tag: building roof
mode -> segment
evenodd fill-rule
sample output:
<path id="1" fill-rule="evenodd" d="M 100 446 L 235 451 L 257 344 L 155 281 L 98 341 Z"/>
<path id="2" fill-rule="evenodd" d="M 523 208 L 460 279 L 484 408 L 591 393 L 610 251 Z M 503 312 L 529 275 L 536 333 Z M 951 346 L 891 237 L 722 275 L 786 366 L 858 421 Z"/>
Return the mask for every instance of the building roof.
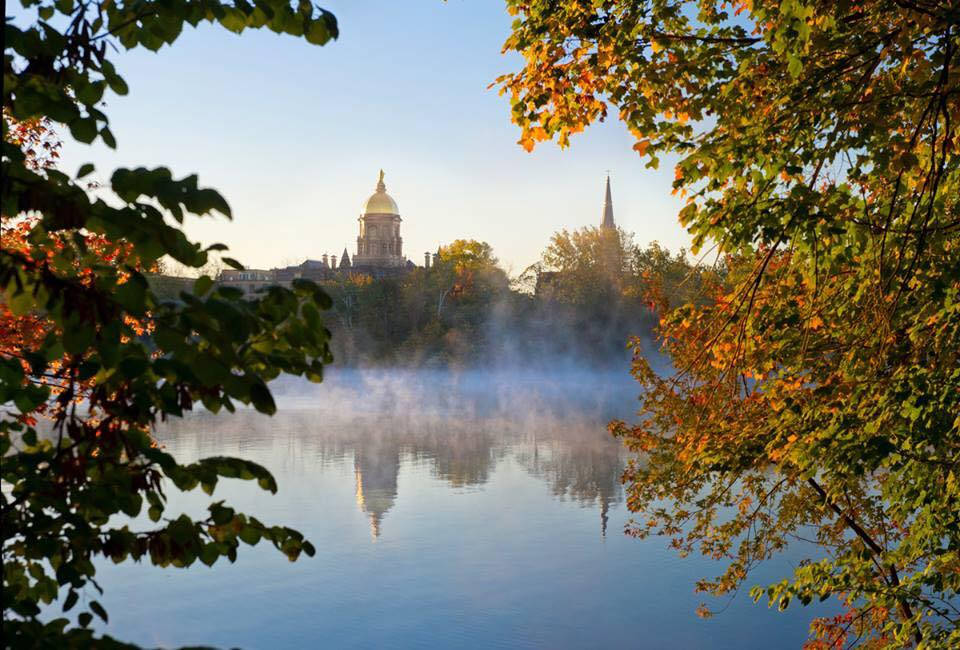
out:
<path id="1" fill-rule="evenodd" d="M 363 214 L 384 214 L 399 215 L 398 206 L 392 197 L 386 193 L 386 188 L 383 179 L 385 175 L 381 169 L 379 179 L 375 193 L 370 196 L 366 202 L 363 210 Z"/>
<path id="2" fill-rule="evenodd" d="M 607 175 L 606 182 L 605 197 L 601 227 L 606 228 L 616 228 L 613 213 L 611 189 L 609 175 Z"/>

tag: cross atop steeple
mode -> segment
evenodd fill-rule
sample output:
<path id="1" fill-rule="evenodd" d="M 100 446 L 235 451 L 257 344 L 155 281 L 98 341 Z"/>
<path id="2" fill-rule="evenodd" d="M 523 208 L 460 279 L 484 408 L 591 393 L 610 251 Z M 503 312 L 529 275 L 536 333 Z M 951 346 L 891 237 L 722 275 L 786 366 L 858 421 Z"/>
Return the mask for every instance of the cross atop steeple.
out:
<path id="1" fill-rule="evenodd" d="M 612 199 L 610 182 L 609 169 L 608 171 L 606 181 L 605 197 L 604 201 L 603 214 L 601 226 L 603 228 L 608 228 L 612 229 L 616 228 L 613 215 Z"/>

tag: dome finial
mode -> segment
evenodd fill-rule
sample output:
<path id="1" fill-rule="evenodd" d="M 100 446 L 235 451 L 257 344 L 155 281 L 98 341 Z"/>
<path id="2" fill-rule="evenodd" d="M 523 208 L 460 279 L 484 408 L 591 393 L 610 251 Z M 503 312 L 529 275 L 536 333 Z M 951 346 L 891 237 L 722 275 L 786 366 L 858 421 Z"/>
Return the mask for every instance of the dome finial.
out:
<path id="1" fill-rule="evenodd" d="M 381 168 L 376 190 L 368 199 L 362 213 L 363 215 L 372 214 L 383 214 L 399 216 L 398 207 L 392 197 L 387 193 L 384 181 L 384 172 Z"/>

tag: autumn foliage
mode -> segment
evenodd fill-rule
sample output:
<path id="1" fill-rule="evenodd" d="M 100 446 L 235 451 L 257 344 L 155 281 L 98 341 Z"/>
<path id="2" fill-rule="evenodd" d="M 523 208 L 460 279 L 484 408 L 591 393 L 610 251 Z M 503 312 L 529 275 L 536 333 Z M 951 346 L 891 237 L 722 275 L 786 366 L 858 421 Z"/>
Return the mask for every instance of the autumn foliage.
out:
<path id="1" fill-rule="evenodd" d="M 298 281 L 253 300 L 202 275 L 189 291 L 161 298 L 144 276 L 166 258 L 200 270 L 224 245 L 202 246 L 189 240 L 180 227 L 187 216 L 230 215 L 228 203 L 213 189 L 201 187 L 195 174 L 177 179 L 169 169 L 118 169 L 104 179 L 89 162 L 71 175 L 58 166 L 59 142 L 51 127 L 81 143 L 117 146 L 106 113 L 105 92 L 123 95 L 129 90 L 110 58 L 121 47 L 155 50 L 175 42 L 185 27 L 212 21 L 234 32 L 264 27 L 321 44 L 337 35 L 334 16 L 306 4 L 295 10 L 284 0 L 265 0 L 253 5 L 137 2 L 76 3 L 43 1 L 23 3 L 34 22 L 5 21 L 0 270 L 0 450 L 2 462 L 3 644 L 11 648 L 132 647 L 90 630 L 94 615 L 106 622 L 109 614 L 98 600 L 97 561 L 146 560 L 157 566 L 183 567 L 237 559 L 239 545 L 266 541 L 291 560 L 315 551 L 297 530 L 265 524 L 214 500 L 203 518 L 165 516 L 167 491 L 201 488 L 211 496 L 221 478 L 255 480 L 262 489 L 275 492 L 278 485 L 266 469 L 244 459 L 215 457 L 183 465 L 159 446 L 153 434 L 159 421 L 182 416 L 200 404 L 213 413 L 245 403 L 268 415 L 277 409 L 266 383 L 284 372 L 319 381 L 331 355 L 320 312 L 330 306 L 329 297 L 312 282 Z M 128 521 L 143 511 L 151 522 L 132 529 Z"/>
<path id="2" fill-rule="evenodd" d="M 750 570 L 792 545 L 805 544 L 807 558 L 778 584 L 753 586 L 752 597 L 780 608 L 826 599 L 841 603 L 843 614 L 812 621 L 810 647 L 956 647 L 960 642 L 960 274 L 960 135 L 960 6 L 955 2 L 660 2 L 640 2 L 507 2 L 517 19 L 505 48 L 523 54 L 525 67 L 500 79 L 526 147 L 554 137 L 564 146 L 572 135 L 614 110 L 635 136 L 634 150 L 655 168 L 666 153 L 676 157 L 674 192 L 687 199 L 679 217 L 701 251 L 714 253 L 724 272 L 697 299 L 664 312 L 658 333 L 676 374 L 661 377 L 639 353 L 632 369 L 642 388 L 639 422 L 611 425 L 636 456 L 624 475 L 635 535 L 664 534 L 681 553 L 699 552 L 726 562 L 723 574 L 700 581 L 698 589 L 715 595 L 730 594 L 751 581 Z"/>

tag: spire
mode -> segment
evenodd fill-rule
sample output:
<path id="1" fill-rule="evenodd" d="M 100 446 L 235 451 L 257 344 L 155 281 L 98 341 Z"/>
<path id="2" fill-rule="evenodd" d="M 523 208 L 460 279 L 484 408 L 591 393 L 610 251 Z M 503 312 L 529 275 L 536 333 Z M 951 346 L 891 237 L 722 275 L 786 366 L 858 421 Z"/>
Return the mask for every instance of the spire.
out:
<path id="1" fill-rule="evenodd" d="M 381 169 L 379 173 L 379 177 L 377 185 L 377 192 L 385 192 L 386 190 L 384 180 L 384 171 Z"/>
<path id="2" fill-rule="evenodd" d="M 605 200 L 604 201 L 603 216 L 601 226 L 603 228 L 615 228 L 616 226 L 614 221 L 611 190 L 609 172 L 606 178 Z"/>
<path id="3" fill-rule="evenodd" d="M 351 262 L 348 253 L 347 249 L 345 248 L 340 259 L 340 263 L 339 268 L 343 269 L 344 268 L 351 268 Z"/>

